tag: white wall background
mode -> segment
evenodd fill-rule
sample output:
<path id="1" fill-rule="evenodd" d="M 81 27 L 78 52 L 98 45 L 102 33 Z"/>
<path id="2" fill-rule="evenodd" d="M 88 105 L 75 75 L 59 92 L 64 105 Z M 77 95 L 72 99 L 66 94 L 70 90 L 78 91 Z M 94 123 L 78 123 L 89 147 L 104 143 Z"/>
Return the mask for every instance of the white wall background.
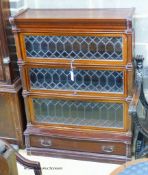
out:
<path id="1" fill-rule="evenodd" d="M 148 9 L 147 7 L 148 3 L 147 0 L 111 0 L 41 0 L 43 1 L 37 0 L 25 0 L 26 4 L 31 8 L 109 8 L 128 7 L 136 7 L 136 13 L 139 14 L 143 14 L 147 13 Z"/>

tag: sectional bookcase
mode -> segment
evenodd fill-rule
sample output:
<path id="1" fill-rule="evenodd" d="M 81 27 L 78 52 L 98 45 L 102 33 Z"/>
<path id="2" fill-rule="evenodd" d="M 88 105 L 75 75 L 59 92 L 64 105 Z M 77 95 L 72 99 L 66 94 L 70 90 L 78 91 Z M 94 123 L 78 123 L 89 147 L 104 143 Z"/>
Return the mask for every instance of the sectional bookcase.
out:
<path id="1" fill-rule="evenodd" d="M 25 132 L 25 140 L 27 152 L 32 154 L 54 156 L 88 160 L 116 162 L 121 163 L 131 158 L 131 145 L 132 141 L 131 122 L 128 112 L 129 103 L 132 99 L 133 79 L 133 62 L 132 64 L 133 51 L 134 31 L 132 25 L 132 17 L 134 10 L 130 9 L 64 9 L 58 10 L 54 9 L 50 10 L 31 9 L 27 9 L 11 19 L 11 22 L 15 37 L 18 59 L 23 86 L 23 94 L 25 103 L 27 118 L 27 128 Z"/>

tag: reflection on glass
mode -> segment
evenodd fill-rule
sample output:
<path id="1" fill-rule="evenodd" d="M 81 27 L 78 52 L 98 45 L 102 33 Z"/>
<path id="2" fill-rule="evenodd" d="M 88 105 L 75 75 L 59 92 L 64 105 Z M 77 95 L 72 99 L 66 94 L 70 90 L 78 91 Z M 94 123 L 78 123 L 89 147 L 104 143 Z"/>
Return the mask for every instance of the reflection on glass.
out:
<path id="1" fill-rule="evenodd" d="M 88 36 L 27 36 L 29 35 L 25 36 L 25 41 L 27 56 L 30 57 L 54 58 L 58 58 L 77 59 L 92 59 L 113 60 L 122 60 L 122 37 L 108 37 Z"/>
<path id="2" fill-rule="evenodd" d="M 123 93 L 123 73 L 122 71 L 118 71 L 90 70 L 74 70 L 74 81 L 71 80 L 70 70 L 58 69 L 37 68 L 31 68 L 29 74 L 30 72 L 30 79 L 31 87 L 34 89 L 60 89 L 88 91 L 106 92 Z"/>
<path id="3" fill-rule="evenodd" d="M 74 101 L 54 100 L 44 99 L 34 98 L 33 101 L 34 109 L 35 111 L 36 121 L 43 123 L 63 124 L 68 125 L 88 126 L 101 127 L 118 128 L 122 128 L 123 126 L 123 104 L 118 103 L 92 102 Z"/>

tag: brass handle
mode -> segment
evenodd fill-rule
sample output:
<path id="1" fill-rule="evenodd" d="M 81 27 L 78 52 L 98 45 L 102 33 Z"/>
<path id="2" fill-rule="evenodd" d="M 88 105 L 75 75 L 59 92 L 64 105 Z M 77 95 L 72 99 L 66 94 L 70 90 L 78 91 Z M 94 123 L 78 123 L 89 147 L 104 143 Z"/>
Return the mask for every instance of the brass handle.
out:
<path id="1" fill-rule="evenodd" d="M 50 140 L 47 141 L 42 139 L 41 141 L 41 145 L 45 147 L 53 146 L 52 145 L 52 141 Z"/>
<path id="2" fill-rule="evenodd" d="M 107 153 L 110 153 L 114 151 L 114 146 L 102 146 L 102 150 Z"/>

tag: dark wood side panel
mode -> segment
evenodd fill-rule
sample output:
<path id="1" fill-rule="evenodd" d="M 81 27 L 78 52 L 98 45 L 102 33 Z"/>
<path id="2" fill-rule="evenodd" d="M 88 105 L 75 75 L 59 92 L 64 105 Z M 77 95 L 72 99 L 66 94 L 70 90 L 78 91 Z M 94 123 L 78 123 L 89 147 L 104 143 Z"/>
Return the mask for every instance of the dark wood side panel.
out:
<path id="1" fill-rule="evenodd" d="M 0 0 L 0 37 L 0 81 L 4 81 L 8 83 L 9 84 L 13 83 L 16 78 L 18 77 L 18 68 L 16 62 L 17 59 L 16 54 L 14 40 L 11 27 L 9 21 L 10 11 L 10 7 L 9 0 Z"/>
<path id="2" fill-rule="evenodd" d="M 0 2 L 0 25 L 1 23 L 0 28 L 0 81 L 2 81 L 6 80 L 4 67 L 3 62 L 4 57 L 7 57 L 8 55 L 8 50 L 6 38 L 5 25 L 5 15 L 4 17 L 5 13 L 3 7 L 4 4 L 2 0 Z"/>
<path id="3" fill-rule="evenodd" d="M 0 40 L 0 81 L 4 81 L 5 79 L 4 73 L 3 62 L 2 51 L 1 47 L 2 49 L 1 45 L 2 45 Z"/>
<path id="4" fill-rule="evenodd" d="M 17 144 L 21 147 L 23 147 L 24 143 L 24 141 L 23 132 L 26 126 L 26 121 L 24 109 L 24 105 L 22 101 L 23 100 L 21 94 L 22 90 L 21 89 L 20 80 L 18 80 L 12 85 L 1 85 L 0 88 L 0 138 L 6 139 L 7 140 L 11 143 Z"/>
<path id="5" fill-rule="evenodd" d="M 11 99 L 11 94 L 9 93 L 0 92 L 0 136 L 3 137 L 14 138 L 16 137 L 15 126 L 13 125 L 13 121 L 12 114 L 10 108 L 11 110 L 11 103 L 12 97 Z"/>

